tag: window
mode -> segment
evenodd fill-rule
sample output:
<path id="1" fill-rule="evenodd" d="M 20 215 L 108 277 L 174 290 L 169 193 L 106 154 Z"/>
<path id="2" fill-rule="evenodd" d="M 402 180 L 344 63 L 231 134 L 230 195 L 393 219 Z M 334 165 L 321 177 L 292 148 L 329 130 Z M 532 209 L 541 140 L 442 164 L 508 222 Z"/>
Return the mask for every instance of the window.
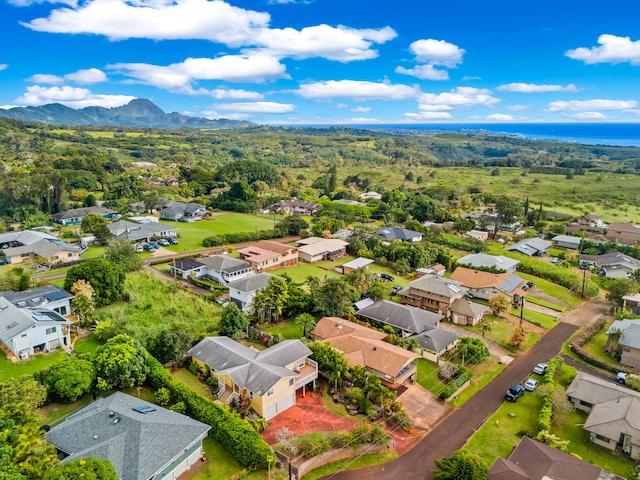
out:
<path id="1" fill-rule="evenodd" d="M 592 407 L 594 405 L 591 403 L 587 402 L 583 400 L 580 400 L 580 404 L 588 407 Z"/>
<path id="2" fill-rule="evenodd" d="M 294 384 L 294 380 L 292 377 L 289 381 L 289 386 L 293 386 Z"/>
<path id="3" fill-rule="evenodd" d="M 46 330 L 46 334 L 49 335 L 56 332 L 56 328 L 55 326 L 53 327 L 47 328 Z"/>

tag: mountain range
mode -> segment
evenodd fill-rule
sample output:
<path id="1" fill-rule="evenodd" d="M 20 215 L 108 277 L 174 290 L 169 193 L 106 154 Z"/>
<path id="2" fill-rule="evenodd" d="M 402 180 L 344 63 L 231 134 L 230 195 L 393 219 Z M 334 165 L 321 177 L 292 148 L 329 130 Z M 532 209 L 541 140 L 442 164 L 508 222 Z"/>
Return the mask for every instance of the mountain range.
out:
<path id="1" fill-rule="evenodd" d="M 227 119 L 211 119 L 186 116 L 175 112 L 167 113 L 148 99 L 135 99 L 125 105 L 113 108 L 108 108 L 97 106 L 92 106 L 79 109 L 74 109 L 57 103 L 40 106 L 18 107 L 4 110 L 0 108 L 0 116 L 28 122 L 39 122 L 49 124 L 73 126 L 116 126 L 142 128 L 157 128 L 166 129 L 189 128 L 235 128 L 253 125 L 252 122 Z"/>

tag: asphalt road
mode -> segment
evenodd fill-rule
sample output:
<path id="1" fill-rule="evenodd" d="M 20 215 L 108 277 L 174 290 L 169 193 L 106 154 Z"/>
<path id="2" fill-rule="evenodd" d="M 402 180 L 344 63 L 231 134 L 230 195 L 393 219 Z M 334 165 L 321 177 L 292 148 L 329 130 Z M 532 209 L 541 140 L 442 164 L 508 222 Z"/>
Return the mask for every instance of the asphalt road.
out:
<path id="1" fill-rule="evenodd" d="M 610 307 L 604 302 L 588 302 L 571 312 L 568 322 L 563 321 L 543 336 L 541 340 L 525 354 L 518 357 L 487 386 L 442 422 L 411 450 L 398 459 L 382 464 L 361 469 L 340 472 L 323 478 L 335 480 L 360 480 L 366 478 L 404 480 L 432 480 L 436 459 L 450 456 L 465 444 L 467 440 L 502 403 L 504 393 L 511 385 L 525 381 L 537 363 L 548 360 L 559 353 L 563 344 L 582 325 L 590 323 L 604 313 Z"/>

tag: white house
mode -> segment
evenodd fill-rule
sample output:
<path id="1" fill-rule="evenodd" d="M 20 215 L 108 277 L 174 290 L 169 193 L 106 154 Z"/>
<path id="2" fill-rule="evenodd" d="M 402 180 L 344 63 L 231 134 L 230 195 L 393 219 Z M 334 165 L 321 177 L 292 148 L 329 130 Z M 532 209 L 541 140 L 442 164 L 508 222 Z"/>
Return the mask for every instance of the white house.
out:
<path id="1" fill-rule="evenodd" d="M 201 258 L 197 261 L 205 266 L 198 276 L 206 276 L 218 283 L 225 286 L 232 282 L 243 279 L 253 273 L 253 267 L 250 263 L 222 254 Z"/>
<path id="2" fill-rule="evenodd" d="M 42 308 L 30 309 L 17 307 L 5 298 L 0 297 L 0 341 L 14 354 L 19 358 L 24 359 L 40 351 L 47 352 L 71 343 L 70 330 L 71 321 L 53 311 Z"/>
<path id="3" fill-rule="evenodd" d="M 266 288 L 272 275 L 265 273 L 258 273 L 260 274 L 250 275 L 243 279 L 232 282 L 228 284 L 229 292 L 229 299 L 238 305 L 241 310 L 247 312 L 252 304 L 256 294 Z"/>
<path id="4" fill-rule="evenodd" d="M 61 288 L 54 285 L 47 285 L 45 286 L 18 292 L 12 291 L 6 291 L 0 292 L 0 297 L 3 297 L 17 307 L 22 309 L 33 308 L 42 308 L 53 311 L 63 316 L 71 314 L 71 307 L 70 303 L 74 295 Z"/>

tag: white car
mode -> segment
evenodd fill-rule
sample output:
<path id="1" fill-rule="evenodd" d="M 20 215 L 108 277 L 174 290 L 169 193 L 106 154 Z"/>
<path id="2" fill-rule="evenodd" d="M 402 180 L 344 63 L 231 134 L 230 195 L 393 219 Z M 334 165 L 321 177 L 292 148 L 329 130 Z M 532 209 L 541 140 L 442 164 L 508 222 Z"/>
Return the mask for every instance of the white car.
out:
<path id="1" fill-rule="evenodd" d="M 529 391 L 533 392 L 535 390 L 539 383 L 538 381 L 532 378 L 529 378 L 524 384 L 524 388 Z"/>
<path id="2" fill-rule="evenodd" d="M 544 363 L 540 363 L 536 365 L 533 370 L 533 373 L 541 375 L 544 375 L 548 367 L 548 365 Z"/>

